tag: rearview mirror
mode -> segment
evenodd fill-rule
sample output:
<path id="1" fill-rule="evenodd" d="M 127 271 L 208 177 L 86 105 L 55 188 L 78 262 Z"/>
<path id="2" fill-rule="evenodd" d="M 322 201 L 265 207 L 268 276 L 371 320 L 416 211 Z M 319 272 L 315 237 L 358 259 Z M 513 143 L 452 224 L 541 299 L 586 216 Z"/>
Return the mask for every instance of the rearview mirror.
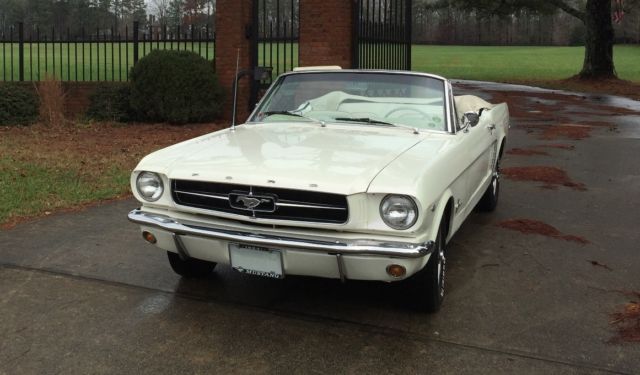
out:
<path id="1" fill-rule="evenodd" d="M 465 112 L 464 115 L 464 119 L 465 125 L 469 126 L 474 127 L 478 124 L 480 119 L 480 115 L 478 113 L 470 111 L 471 112 Z"/>

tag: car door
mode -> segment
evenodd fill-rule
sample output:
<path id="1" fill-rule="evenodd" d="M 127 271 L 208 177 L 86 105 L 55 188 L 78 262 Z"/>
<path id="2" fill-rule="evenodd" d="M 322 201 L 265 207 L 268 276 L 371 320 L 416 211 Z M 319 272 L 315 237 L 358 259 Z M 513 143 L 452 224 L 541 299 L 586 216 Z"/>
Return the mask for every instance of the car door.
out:
<path id="1" fill-rule="evenodd" d="M 495 124 L 492 124 L 490 116 L 480 116 L 480 122 L 474 127 L 469 127 L 469 146 L 472 162 L 468 179 L 469 187 L 470 201 L 474 206 L 482 196 L 491 177 L 493 167 L 492 162 L 496 147 Z"/>
<path id="2" fill-rule="evenodd" d="M 481 197 L 490 179 L 493 167 L 492 162 L 496 146 L 496 135 L 491 123 L 491 116 L 480 116 L 480 122 L 475 126 L 465 126 L 462 122 L 463 114 L 457 113 L 455 106 L 455 100 L 453 100 L 453 91 L 450 90 L 454 114 L 457 118 L 458 130 L 456 135 L 460 137 L 460 144 L 459 149 L 464 155 L 466 162 L 466 168 L 464 174 L 465 185 L 466 189 L 464 199 L 460 204 L 466 213 L 473 209 Z"/>

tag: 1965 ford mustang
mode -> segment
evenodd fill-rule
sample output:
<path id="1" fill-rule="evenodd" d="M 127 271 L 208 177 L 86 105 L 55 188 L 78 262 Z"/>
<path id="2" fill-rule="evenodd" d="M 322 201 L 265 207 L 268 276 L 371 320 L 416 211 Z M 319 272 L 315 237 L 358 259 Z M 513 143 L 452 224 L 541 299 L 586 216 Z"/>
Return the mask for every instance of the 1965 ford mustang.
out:
<path id="1" fill-rule="evenodd" d="M 499 163 L 510 124 L 507 104 L 494 105 L 474 96 L 454 96 L 450 82 L 440 76 L 402 71 L 365 71 L 318 67 L 301 69 L 281 76 L 275 81 L 244 125 L 221 130 L 154 152 L 143 159 L 131 174 L 131 189 L 143 206 L 128 213 L 129 220 L 140 225 L 144 239 L 166 251 L 173 270 L 184 277 L 206 277 L 219 262 L 244 273 L 276 278 L 288 275 L 302 275 L 349 280 L 406 281 L 417 303 L 427 311 L 436 311 L 443 301 L 445 288 L 446 244 L 475 207 L 487 211 L 495 210 L 499 191 Z"/>

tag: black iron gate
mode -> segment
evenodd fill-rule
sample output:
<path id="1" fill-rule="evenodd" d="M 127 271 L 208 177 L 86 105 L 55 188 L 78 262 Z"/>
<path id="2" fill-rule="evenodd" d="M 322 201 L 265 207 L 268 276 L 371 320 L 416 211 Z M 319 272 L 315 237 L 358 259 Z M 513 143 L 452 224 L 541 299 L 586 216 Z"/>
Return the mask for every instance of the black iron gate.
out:
<path id="1" fill-rule="evenodd" d="M 282 73 L 289 71 L 298 66 L 299 58 L 298 46 L 299 36 L 299 0 L 253 0 L 253 29 L 251 33 L 252 39 L 252 63 L 255 73 L 252 82 L 251 98 L 250 102 L 253 107 L 271 83 L 272 79 Z"/>
<path id="2" fill-rule="evenodd" d="M 354 23 L 353 62 L 354 68 L 371 69 L 384 69 L 411 70 L 411 40 L 412 0 L 356 0 L 357 4 L 354 13 Z"/>

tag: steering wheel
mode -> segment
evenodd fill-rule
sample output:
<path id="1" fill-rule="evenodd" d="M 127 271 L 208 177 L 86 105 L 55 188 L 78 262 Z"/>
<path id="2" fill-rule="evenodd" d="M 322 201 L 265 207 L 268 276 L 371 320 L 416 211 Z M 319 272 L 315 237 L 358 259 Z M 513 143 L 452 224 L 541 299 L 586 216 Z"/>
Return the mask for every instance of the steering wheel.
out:
<path id="1" fill-rule="evenodd" d="M 385 116 L 385 119 L 389 117 L 393 114 L 400 111 L 412 111 L 417 113 L 421 115 L 422 118 L 429 118 L 428 114 L 418 109 L 410 107 L 400 107 L 392 110 L 388 112 Z"/>

